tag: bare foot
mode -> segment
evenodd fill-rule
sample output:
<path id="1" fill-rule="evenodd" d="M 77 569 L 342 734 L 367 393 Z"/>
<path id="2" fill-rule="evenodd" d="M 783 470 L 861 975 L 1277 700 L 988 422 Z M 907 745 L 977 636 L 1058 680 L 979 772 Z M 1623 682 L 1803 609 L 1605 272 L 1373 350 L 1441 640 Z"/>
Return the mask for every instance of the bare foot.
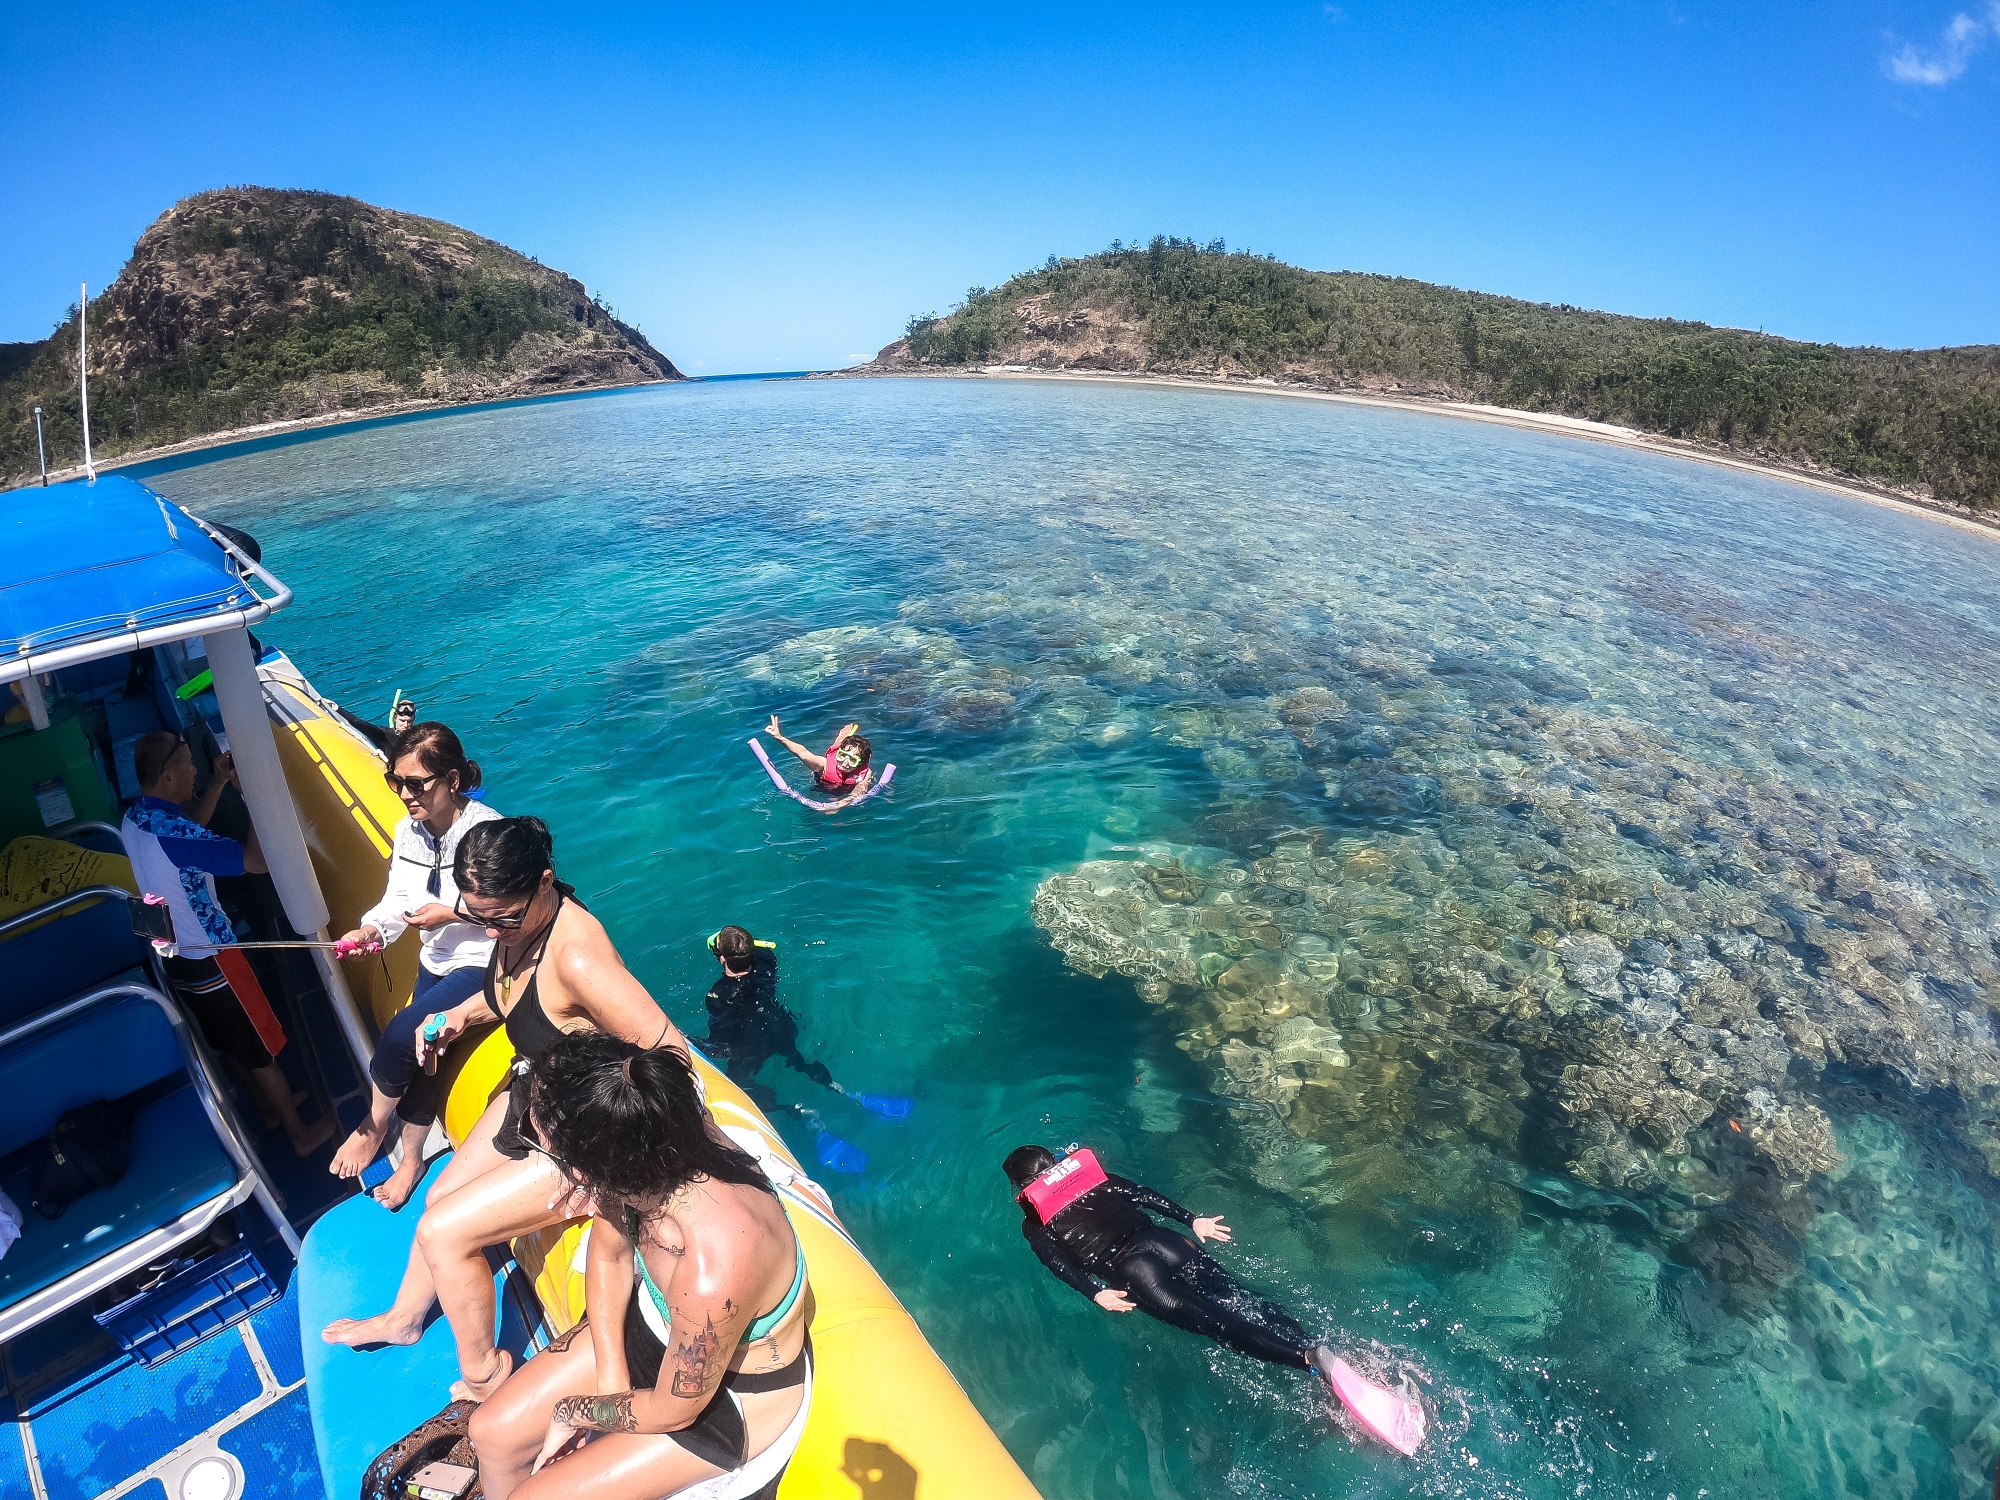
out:
<path id="1" fill-rule="evenodd" d="M 301 1125 L 300 1129 L 290 1135 L 292 1147 L 296 1156 L 302 1158 L 310 1156 L 333 1137 L 338 1127 L 337 1120 L 329 1115 L 307 1125 Z"/>
<path id="2" fill-rule="evenodd" d="M 274 1131 L 284 1127 L 282 1120 L 259 1101 L 260 1114 L 263 1127 L 266 1131 Z M 294 1091 L 291 1096 L 291 1102 L 294 1110 L 308 1099 L 309 1095 L 304 1091 Z"/>
<path id="3" fill-rule="evenodd" d="M 452 1383 L 448 1391 L 453 1400 L 482 1402 L 493 1394 L 512 1372 L 513 1358 L 506 1350 L 495 1348 L 491 1373 L 486 1378 L 478 1380 L 463 1378 Z"/>
<path id="4" fill-rule="evenodd" d="M 377 1126 L 372 1116 L 355 1129 L 335 1154 L 328 1168 L 332 1174 L 342 1178 L 352 1178 L 365 1171 L 379 1153 L 388 1129 L 388 1120 Z"/>
<path id="5" fill-rule="evenodd" d="M 372 1197 L 391 1212 L 397 1211 L 409 1200 L 421 1178 L 425 1163 L 418 1154 L 406 1151 L 404 1158 L 390 1177 L 374 1190 Z"/>
<path id="6" fill-rule="evenodd" d="M 337 1319 L 324 1327 L 321 1335 L 324 1342 L 356 1348 L 377 1344 L 408 1345 L 417 1343 L 423 1332 L 422 1314 L 412 1321 L 401 1321 L 393 1310 L 364 1319 Z"/>

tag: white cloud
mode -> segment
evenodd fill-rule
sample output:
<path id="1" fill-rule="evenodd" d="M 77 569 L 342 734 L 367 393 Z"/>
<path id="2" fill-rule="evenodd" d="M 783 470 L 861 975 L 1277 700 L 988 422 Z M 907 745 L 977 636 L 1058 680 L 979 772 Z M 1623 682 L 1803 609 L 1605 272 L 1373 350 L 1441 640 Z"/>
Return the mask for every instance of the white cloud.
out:
<path id="1" fill-rule="evenodd" d="M 1956 15 L 1944 30 L 1937 46 L 1932 49 L 1921 49 L 1914 44 L 1905 44 L 1902 49 L 1884 61 L 1889 77 L 1898 82 L 1939 88 L 1960 77 L 1966 70 L 1972 56 L 2000 31 L 2000 0 L 1989 0 L 1984 16 L 1977 17 L 1961 12 Z"/>

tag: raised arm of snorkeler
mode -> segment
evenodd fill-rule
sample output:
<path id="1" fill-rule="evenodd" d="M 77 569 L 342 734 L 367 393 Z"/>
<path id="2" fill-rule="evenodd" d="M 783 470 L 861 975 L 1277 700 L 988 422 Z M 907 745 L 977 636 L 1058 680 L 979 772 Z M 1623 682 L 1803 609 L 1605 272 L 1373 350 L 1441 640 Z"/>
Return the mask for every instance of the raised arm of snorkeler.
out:
<path id="1" fill-rule="evenodd" d="M 695 1228 L 682 1221 L 688 1237 L 671 1288 L 670 1322 L 674 1343 L 663 1361 L 658 1386 L 649 1390 L 606 1390 L 600 1377 L 600 1394 L 566 1397 L 556 1403 L 537 1469 L 585 1432 L 669 1434 L 692 1425 L 714 1397 L 749 1324 L 759 1292 L 751 1258 L 744 1255 L 736 1236 Z M 614 1224 L 612 1215 L 594 1221 L 585 1279 L 593 1297 L 622 1271 L 627 1296 L 632 1295 L 632 1243 Z M 622 1314 L 618 1323 L 592 1332 L 601 1362 L 606 1337 L 622 1346 Z M 615 1373 L 625 1374 L 622 1357 Z"/>
<path id="2" fill-rule="evenodd" d="M 808 749 L 803 745 L 783 735 L 780 729 L 778 718 L 774 713 L 765 729 L 768 734 L 816 772 L 825 771 L 825 757 Z M 849 726 L 838 738 L 842 738 L 859 726 Z"/>

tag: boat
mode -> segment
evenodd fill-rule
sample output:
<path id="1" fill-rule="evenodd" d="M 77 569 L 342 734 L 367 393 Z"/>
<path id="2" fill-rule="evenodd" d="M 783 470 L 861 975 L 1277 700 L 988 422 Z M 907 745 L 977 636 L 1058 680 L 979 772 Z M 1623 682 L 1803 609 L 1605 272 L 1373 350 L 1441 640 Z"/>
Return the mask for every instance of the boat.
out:
<path id="1" fill-rule="evenodd" d="M 231 753 L 272 874 L 245 878 L 230 916 L 259 941 L 304 944 L 347 930 L 380 893 L 400 804 L 385 784 L 380 730 L 319 693 L 303 670 L 263 635 L 292 598 L 245 533 L 202 520 L 136 480 L 115 474 L 11 493 L 0 538 L 0 1000 L 0 1188 L 23 1212 L 22 1234 L 0 1258 L 1 1495 L 50 1500 L 234 1500 L 240 1496 L 356 1496 L 373 1457 L 443 1407 L 456 1365 L 441 1318 L 411 1347 L 354 1351 L 321 1342 L 323 1322 L 387 1305 L 412 1239 L 417 1206 L 393 1214 L 324 1170 L 330 1147 L 302 1162 L 257 1117 L 168 988 L 121 839 L 119 810 L 137 795 L 132 746 L 159 727 L 181 731 L 202 766 Z M 806 1436 L 777 1492 L 785 1500 L 1033 1499 L 1035 1491 L 766 1117 L 721 1071 L 695 1056 L 716 1123 L 765 1164 L 807 1255 L 817 1375 Z M 367 1061 L 378 1029 L 409 999 L 417 945 L 409 939 L 367 964 L 340 965 L 324 947 L 271 948 L 249 955 L 289 1040 L 278 1058 L 313 1112 L 357 1124 L 367 1102 Z M 522 1358 L 573 1326 L 585 1313 L 581 1257 L 587 1223 L 574 1222 L 491 1249 L 504 1344 Z M 47 1219 L 29 1203 L 48 1137 L 64 1114 L 101 1100 L 116 1101 L 132 1118 L 128 1169 Z M 503 1080 L 511 1060 L 503 1027 L 446 1056 L 455 1077 L 429 1155 L 460 1143 Z"/>

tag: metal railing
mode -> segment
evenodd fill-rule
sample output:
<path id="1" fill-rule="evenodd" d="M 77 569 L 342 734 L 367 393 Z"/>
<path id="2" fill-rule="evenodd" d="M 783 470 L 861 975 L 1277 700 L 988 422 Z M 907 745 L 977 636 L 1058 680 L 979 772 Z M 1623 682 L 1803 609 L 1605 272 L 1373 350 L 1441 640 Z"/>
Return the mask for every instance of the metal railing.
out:
<path id="1" fill-rule="evenodd" d="M 114 899 L 122 902 L 132 900 L 132 893 L 124 887 L 110 886 L 89 886 L 72 891 L 0 922 L 0 940 L 35 924 L 55 918 L 68 908 L 99 899 Z"/>

